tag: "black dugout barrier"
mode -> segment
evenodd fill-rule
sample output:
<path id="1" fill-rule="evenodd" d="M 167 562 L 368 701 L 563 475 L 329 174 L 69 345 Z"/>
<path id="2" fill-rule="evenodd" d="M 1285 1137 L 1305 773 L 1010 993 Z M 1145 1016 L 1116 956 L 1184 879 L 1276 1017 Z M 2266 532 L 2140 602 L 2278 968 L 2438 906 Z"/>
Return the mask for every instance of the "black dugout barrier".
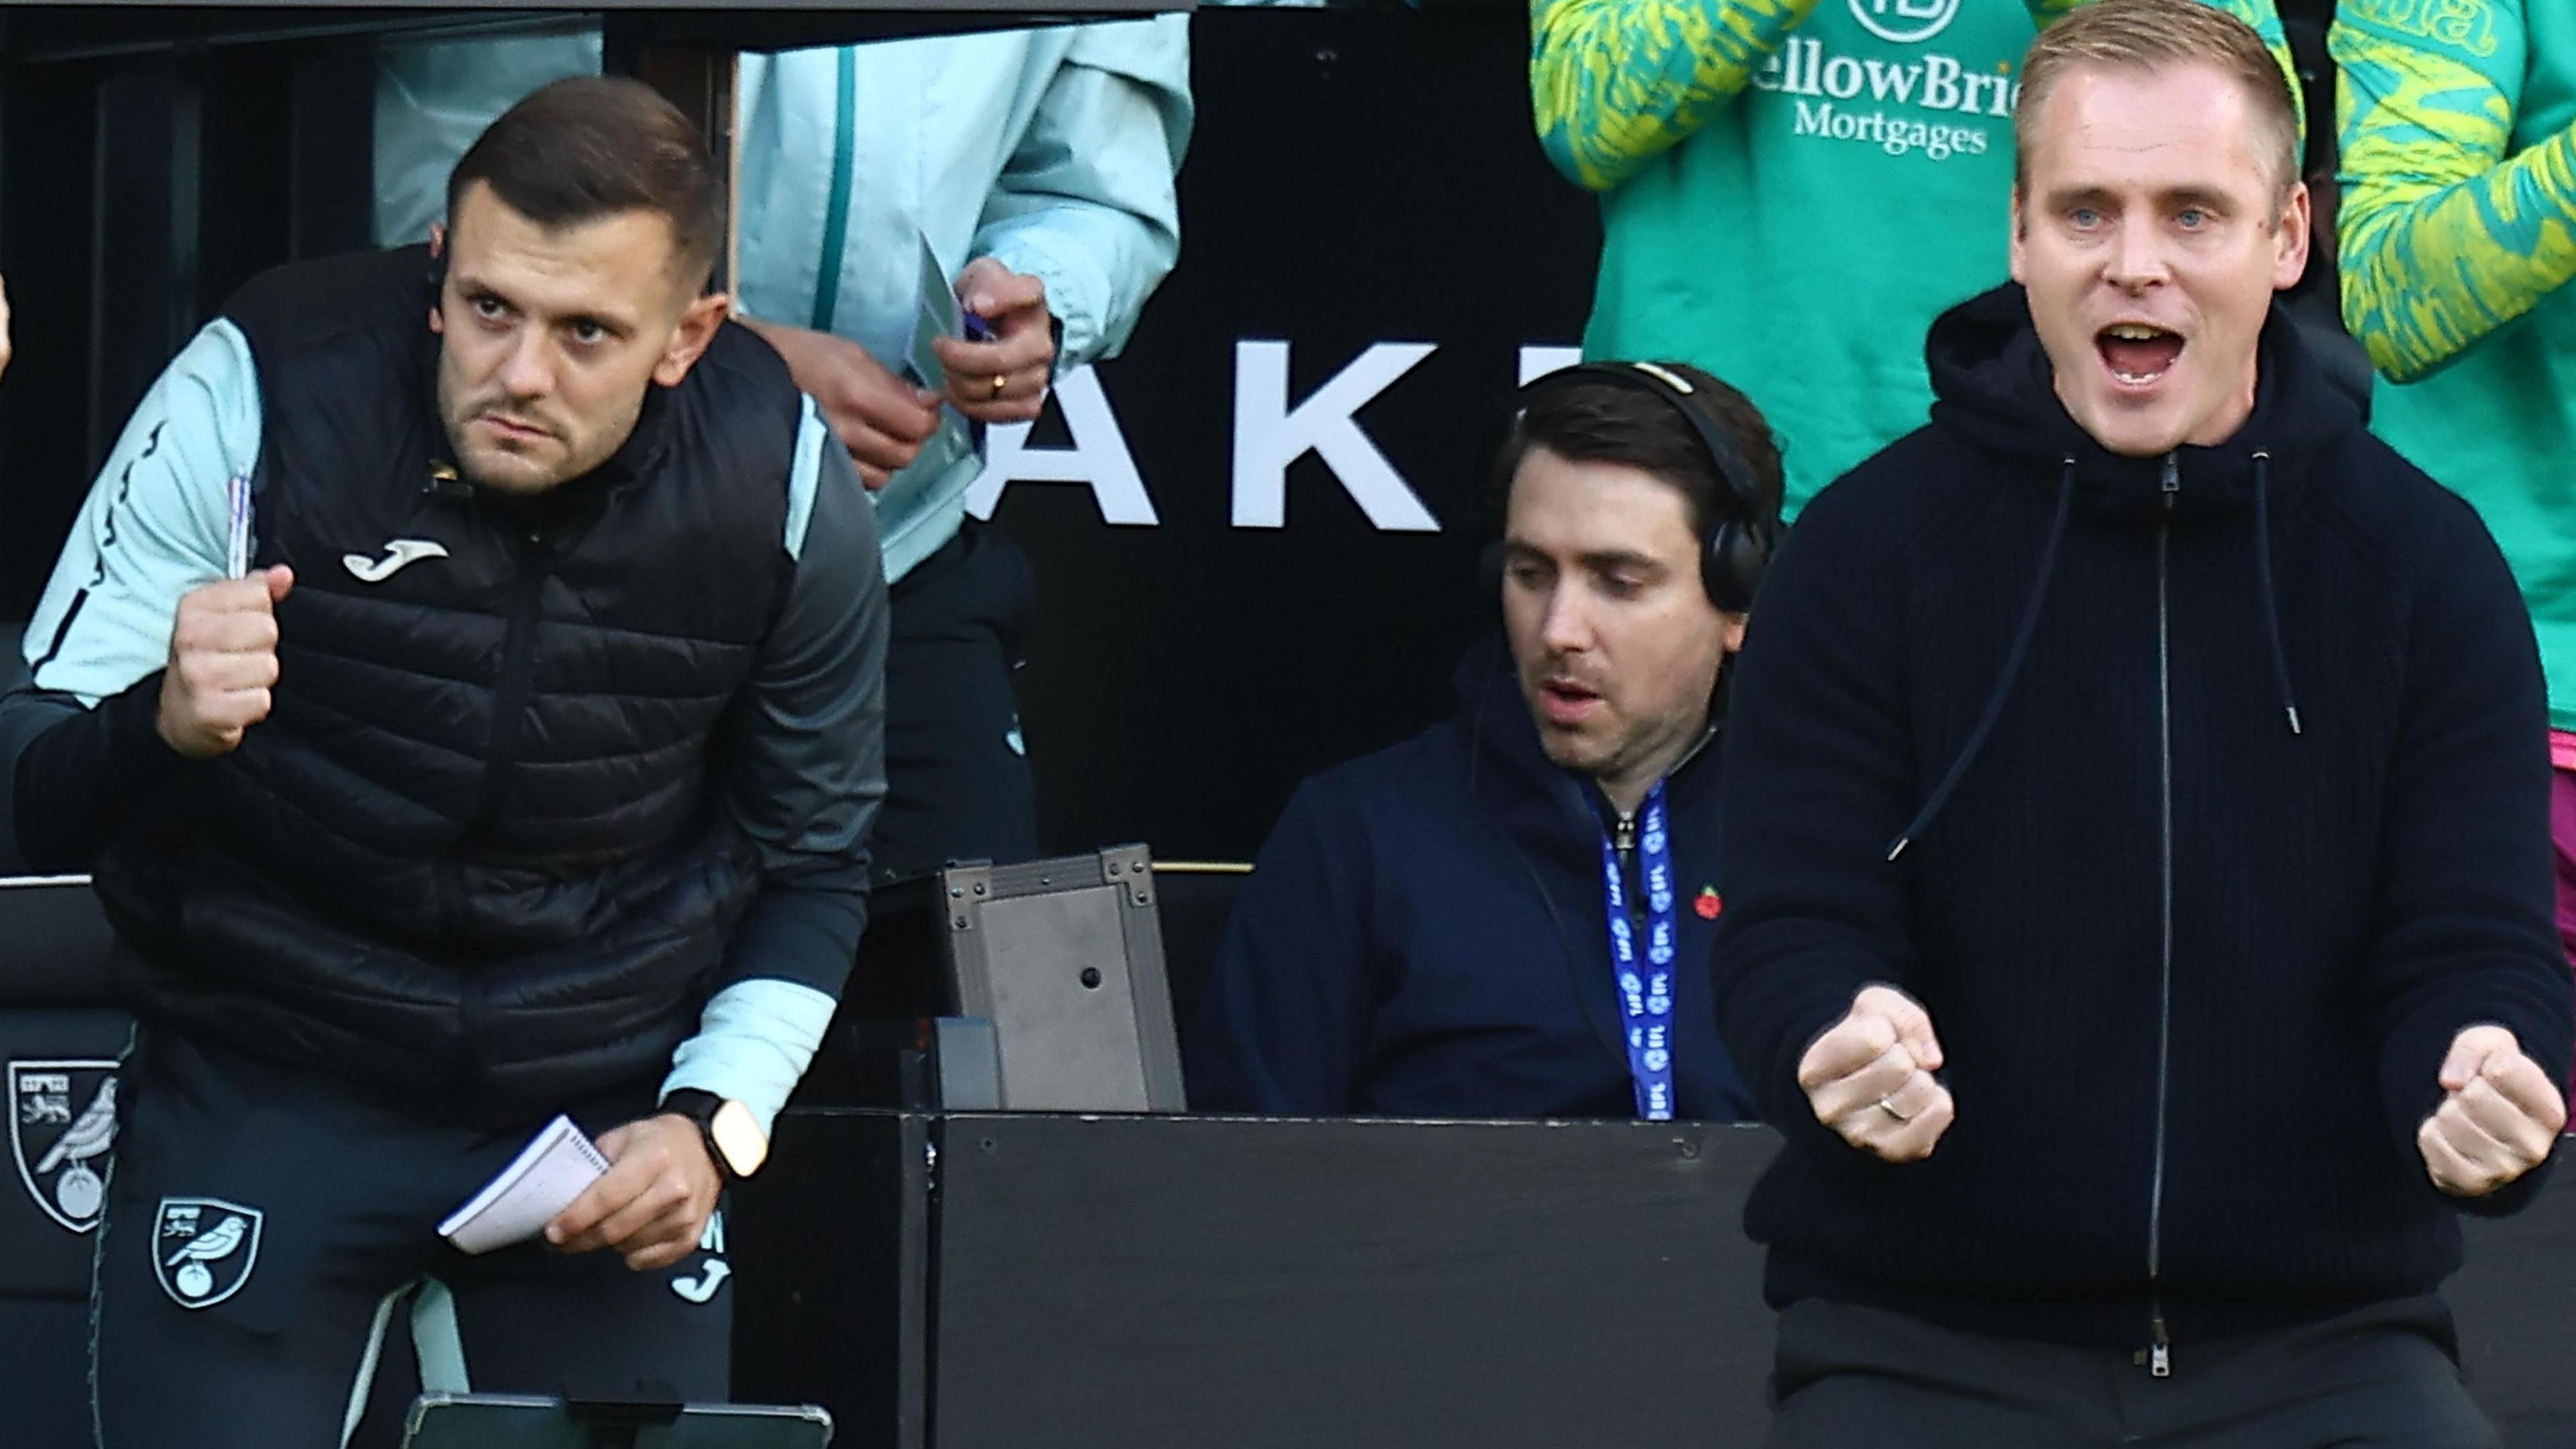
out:
<path id="1" fill-rule="evenodd" d="M 1076 1449 L 1218 1443 L 1245 1449 L 1336 1444 L 1358 1449 L 1554 1449 L 1587 1442 L 1728 1449 L 1760 1443 L 1771 1318 L 1759 1303 L 1759 1251 L 1740 1232 L 1741 1200 L 1774 1147 L 1766 1129 L 1705 1124 L 1322 1121 L 864 1110 L 811 1103 L 782 1116 L 770 1167 L 736 1193 L 729 1230 L 738 1399 L 829 1407 L 845 1443 L 915 1449 Z M 0 958 L 0 1050 L 12 1096 L 12 1161 L 0 1178 L 0 1390 L 10 1445 L 68 1449 L 88 1443 L 85 1320 L 90 1238 L 63 1220 L 65 1164 L 34 1172 L 93 1101 L 128 1026 L 94 1004 L 106 933 L 83 886 L 0 884 L 0 943 L 42 940 L 79 955 L 45 974 L 57 1005 L 20 1008 L 9 983 L 35 977 L 23 949 Z M 2450 1285 L 2472 1388 L 2516 1449 L 2566 1449 L 2576 1431 L 2576 1180 L 2561 1172 L 2533 1208 L 2503 1223 L 2468 1221 L 2469 1265 Z"/>

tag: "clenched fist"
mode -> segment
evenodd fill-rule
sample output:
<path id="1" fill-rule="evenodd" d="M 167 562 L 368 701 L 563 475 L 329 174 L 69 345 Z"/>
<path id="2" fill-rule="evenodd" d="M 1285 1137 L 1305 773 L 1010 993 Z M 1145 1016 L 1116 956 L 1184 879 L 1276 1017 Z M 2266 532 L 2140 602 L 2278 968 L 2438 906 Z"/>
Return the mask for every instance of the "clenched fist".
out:
<path id="1" fill-rule="evenodd" d="M 293 571 L 282 565 L 243 578 L 206 585 L 183 596 L 177 610 L 167 667 L 162 682 L 157 723 L 160 735 L 176 752 L 190 759 L 208 759 L 237 749 L 246 730 L 267 717 L 271 707 L 271 688 L 279 677 L 275 607 L 293 587 Z"/>
<path id="2" fill-rule="evenodd" d="M 1817 1118 L 1855 1147 L 1892 1162 L 1910 1162 L 1927 1158 L 1955 1116 L 1951 1094 L 1931 1075 L 1944 1064 L 1941 1050 L 1925 1008 L 1904 993 L 1888 986 L 1869 986 L 1858 992 L 1849 1013 L 1810 1046 L 1799 1062 L 1798 1079 Z"/>
<path id="3" fill-rule="evenodd" d="M 2568 1118 L 2565 1100 L 2543 1070 L 2520 1051 L 2515 1035 L 2502 1026 L 2484 1025 L 2466 1028 L 2457 1035 L 2438 1077 L 2448 1095 L 2438 1109 L 2420 1125 L 2416 1140 L 2433 1183 L 2445 1193 L 2466 1198 L 2483 1196 L 2504 1187 L 2543 1162 Z"/>

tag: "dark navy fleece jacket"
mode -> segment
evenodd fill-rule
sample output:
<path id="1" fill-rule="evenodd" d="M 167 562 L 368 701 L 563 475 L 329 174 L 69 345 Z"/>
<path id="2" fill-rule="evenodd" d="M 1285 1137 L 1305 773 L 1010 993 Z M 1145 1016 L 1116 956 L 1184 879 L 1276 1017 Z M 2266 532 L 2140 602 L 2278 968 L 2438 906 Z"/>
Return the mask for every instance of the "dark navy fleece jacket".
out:
<path id="1" fill-rule="evenodd" d="M 1636 1114 L 1608 943 L 1601 846 L 1612 812 L 1593 785 L 1549 763 L 1499 644 L 1487 643 L 1460 665 L 1460 713 L 1409 741 L 1322 773 L 1301 785 L 1278 821 L 1234 910 L 1186 1054 L 1191 1105 L 1197 1110 L 1430 1117 L 1622 1117 Z M 1717 752 L 1712 742 L 1683 764 L 1667 783 L 1670 833 L 1679 883 L 1675 1042 L 1678 1115 L 1725 1120 L 1750 1118 L 1752 1109 L 1717 1040 L 1706 968 L 1719 886 L 1716 858 Z"/>
<path id="2" fill-rule="evenodd" d="M 2430 1292 L 2460 1261 L 2455 1210 L 2505 1212 L 2531 1197 L 2540 1175 L 2472 1204 L 2431 1187 L 2414 1134 L 2442 1097 L 2436 1073 L 2457 1031 L 2501 1022 L 2556 1081 L 2570 1061 L 2570 972 L 2553 927 L 2545 715 L 2531 628 L 2500 554 L 2474 512 L 2365 432 L 2277 314 L 2264 334 L 2256 411 L 2232 440 L 2159 459 L 2115 458 L 2078 431 L 2056 399 L 2019 290 L 2008 288 L 1955 309 L 1931 331 L 1934 417 L 1813 501 L 1767 580 L 1735 688 L 1727 741 L 1729 891 L 1715 968 L 1722 1030 L 1765 1113 L 1790 1139 L 1748 1206 L 1749 1229 L 1770 1247 L 1769 1296 L 1863 1302 L 2009 1336 L 2142 1348 L 2160 1310 L 2176 1343 L 2314 1318 L 2352 1305 Z M 1929 1161 L 1896 1167 L 1863 1155 L 1817 1124 L 1794 1078 L 1799 1056 L 1870 981 L 1892 982 L 1925 1003 L 1944 1049 L 1957 1118 Z"/>

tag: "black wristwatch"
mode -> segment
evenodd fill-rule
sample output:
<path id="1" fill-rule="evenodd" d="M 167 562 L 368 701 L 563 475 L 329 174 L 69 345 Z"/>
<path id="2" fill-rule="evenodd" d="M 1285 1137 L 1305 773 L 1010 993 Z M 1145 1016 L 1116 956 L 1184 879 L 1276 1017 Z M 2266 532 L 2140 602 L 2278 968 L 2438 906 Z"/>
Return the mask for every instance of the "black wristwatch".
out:
<path id="1" fill-rule="evenodd" d="M 726 1187 L 756 1173 L 765 1161 L 769 1142 L 746 1104 L 699 1089 L 683 1088 L 668 1093 L 662 1100 L 660 1112 L 682 1116 L 697 1124 L 710 1157 Z"/>

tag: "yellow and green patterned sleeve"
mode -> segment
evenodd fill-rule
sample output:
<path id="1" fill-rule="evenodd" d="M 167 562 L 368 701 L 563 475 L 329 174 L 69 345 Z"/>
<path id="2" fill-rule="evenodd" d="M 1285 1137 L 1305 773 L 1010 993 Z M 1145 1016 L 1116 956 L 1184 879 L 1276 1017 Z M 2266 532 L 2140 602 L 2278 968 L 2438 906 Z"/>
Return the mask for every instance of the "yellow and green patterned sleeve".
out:
<path id="1" fill-rule="evenodd" d="M 1793 29 L 1811 14 L 1818 0 L 1531 0 L 1531 84 L 1536 127 L 1543 146 L 1557 168 L 1587 190 L 1604 191 L 1616 186 L 1654 157 L 1693 134 L 1714 112 L 1743 90 Z"/>
<path id="2" fill-rule="evenodd" d="M 2520 25 L 2497 6 L 2481 9 L 2482 23 L 2439 36 L 2408 34 L 2371 23 L 2348 5 L 2329 38 L 2340 69 L 2342 303 L 2346 325 L 2386 376 L 2401 383 L 2422 378 L 2527 312 L 2576 276 L 2576 132 L 2563 131 L 2517 155 L 2509 155 L 2519 91 L 2519 37 L 2498 33 L 2499 24 Z"/>
<path id="3" fill-rule="evenodd" d="M 1811 14 L 1818 0 L 1531 0 L 1531 84 L 1535 125 L 1545 151 L 1561 172 L 1587 189 L 1604 192 L 1620 184 L 1654 157 L 1687 138 L 1750 83 L 1789 34 Z M 2299 90 L 2273 0 L 2206 0 L 2254 25 Z M 2025 0 L 2040 24 L 2061 16 L 2086 0 Z"/>
<path id="4" fill-rule="evenodd" d="M 2287 78 L 2300 138 L 2306 135 L 2305 97 L 2274 0 L 2202 0 L 2206 4 L 2238 18 L 2256 30 Z M 2061 18 L 2090 0 L 2024 0 L 2034 20 L 2042 27 Z"/>

